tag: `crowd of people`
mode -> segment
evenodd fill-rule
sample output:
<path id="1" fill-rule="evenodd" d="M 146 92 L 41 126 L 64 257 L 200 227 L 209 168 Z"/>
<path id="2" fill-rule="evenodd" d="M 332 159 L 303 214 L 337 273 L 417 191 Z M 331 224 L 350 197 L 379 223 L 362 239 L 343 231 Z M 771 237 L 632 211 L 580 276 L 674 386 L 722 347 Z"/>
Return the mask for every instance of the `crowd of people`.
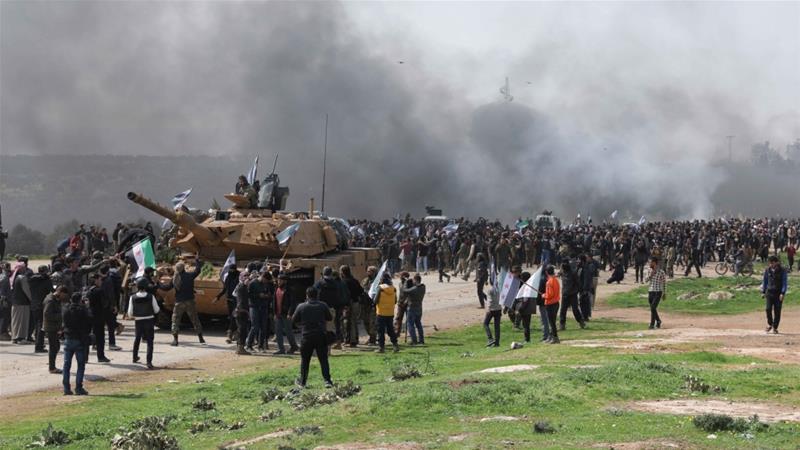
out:
<path id="1" fill-rule="evenodd" d="M 561 228 L 538 227 L 529 220 L 509 226 L 486 220 L 425 221 L 408 218 L 382 222 L 351 220 L 351 246 L 379 248 L 387 270 L 369 267 L 365 278 L 356 280 L 349 266 L 323 268 L 320 278 L 300 295 L 291 278 L 278 267 L 254 260 L 241 269 L 232 266 L 224 269 L 223 287 L 215 302 L 224 298 L 228 305 L 227 343 L 236 343 L 237 355 L 269 351 L 270 336 L 276 337 L 276 355 L 301 353 L 301 374 L 296 383 L 305 387 L 311 357 L 316 353 L 327 385 L 332 383 L 328 358 L 332 349 L 367 345 L 382 353 L 387 349 L 386 335 L 394 352 L 400 351 L 399 337 L 404 330 L 410 345 L 425 345 L 422 317 L 426 289 L 422 276 L 435 269 L 440 283 L 449 282 L 453 276 L 474 280 L 477 308 L 487 309 L 483 323 L 489 347 L 500 347 L 500 322 L 505 314 L 522 333 L 526 342 L 531 342 L 531 316 L 540 314 L 543 342 L 559 344 L 558 332 L 565 329 L 569 311 L 581 329 L 591 320 L 600 272 L 611 272 L 606 283 L 621 282 L 632 265 L 636 283 L 649 283 L 650 328 L 662 327 L 657 308 L 665 293 L 667 280 L 681 268 L 685 277 L 712 261 L 733 261 L 738 268 L 759 259 L 770 263 L 763 275 L 762 292 L 766 299 L 768 332 L 778 333 L 781 307 L 787 288 L 787 272 L 792 271 L 797 242 L 798 220 L 760 219 L 729 219 L 628 224 L 577 221 Z M 0 269 L 0 339 L 22 345 L 33 344 L 35 353 L 48 353 L 48 371 L 63 376 L 64 394 L 87 394 L 83 386 L 84 369 L 92 349 L 99 363 L 109 363 L 105 350 L 121 350 L 114 340 L 125 328 L 119 320 L 120 315 L 135 322 L 132 361 L 138 364 L 140 342 L 147 344 L 145 366 L 152 370 L 156 319 L 163 308 L 158 291 L 175 290 L 175 301 L 172 311 L 172 346 L 179 346 L 180 323 L 187 314 L 201 344 L 205 342 L 196 307 L 194 282 L 203 264 L 198 255 L 176 264 L 168 282 L 150 267 L 139 277 L 123 277 L 129 263 L 122 253 L 114 253 L 103 228 L 81 229 L 59 247 L 50 264 L 30 270 L 27 257 L 19 256 L 14 267 L 4 262 Z M 510 295 L 502 289 L 504 278 L 512 276 L 518 289 L 527 285 L 526 295 Z M 119 223 L 111 237 L 117 251 L 128 231 Z M 70 375 L 73 358 L 77 365 L 76 391 L 71 390 Z M 55 361 L 63 340 L 64 362 L 60 370 Z M 783 268 L 776 256 L 785 252 L 789 267 Z M 362 343 L 359 337 L 362 328 L 367 335 Z"/>

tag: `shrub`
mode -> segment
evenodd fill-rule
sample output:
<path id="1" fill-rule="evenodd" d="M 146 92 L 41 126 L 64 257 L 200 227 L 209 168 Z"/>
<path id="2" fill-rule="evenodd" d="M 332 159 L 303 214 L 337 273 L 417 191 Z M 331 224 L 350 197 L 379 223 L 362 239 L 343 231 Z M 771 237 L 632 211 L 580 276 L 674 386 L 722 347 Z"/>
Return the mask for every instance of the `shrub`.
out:
<path id="1" fill-rule="evenodd" d="M 211 401 L 204 397 L 201 398 L 196 400 L 192 404 L 193 409 L 197 410 L 206 411 L 215 410 L 215 402 Z"/>
<path id="2" fill-rule="evenodd" d="M 112 450 L 136 450 L 140 449 L 157 450 L 177 450 L 179 447 L 176 439 L 166 433 L 166 428 L 168 424 L 173 418 L 173 416 L 156 417 L 148 417 L 132 422 L 129 428 L 121 428 L 119 433 L 114 436 L 111 442 L 111 446 Z"/>
<path id="3" fill-rule="evenodd" d="M 405 363 L 392 369 L 391 381 L 401 381 L 413 378 L 417 378 L 422 377 L 422 373 L 415 365 L 411 364 L 405 364 Z"/>
<path id="4" fill-rule="evenodd" d="M 537 421 L 534 425 L 534 432 L 537 433 L 555 433 L 555 429 L 549 422 L 545 421 Z"/>
<path id="5" fill-rule="evenodd" d="M 724 388 L 717 386 L 713 386 L 706 383 L 697 377 L 692 375 L 686 375 L 684 378 L 685 382 L 684 387 L 691 392 L 699 392 L 703 394 L 706 394 L 710 392 L 717 393 L 724 391 Z"/>
<path id="6" fill-rule="evenodd" d="M 265 413 L 260 416 L 261 421 L 262 421 L 266 422 L 271 421 L 283 415 L 281 410 L 272 410 Z"/>
<path id="7" fill-rule="evenodd" d="M 35 447 L 58 446 L 64 445 L 70 442 L 68 435 L 65 431 L 54 428 L 51 423 L 48 423 L 48 427 L 43 430 L 37 440 L 33 441 L 28 447 Z"/>
<path id="8" fill-rule="evenodd" d="M 756 414 L 748 419 L 734 418 L 728 415 L 710 414 L 704 414 L 694 417 L 693 424 L 704 431 L 709 432 L 731 431 L 740 433 L 749 431 L 752 432 L 764 431 L 768 428 L 767 424 L 760 422 Z"/>

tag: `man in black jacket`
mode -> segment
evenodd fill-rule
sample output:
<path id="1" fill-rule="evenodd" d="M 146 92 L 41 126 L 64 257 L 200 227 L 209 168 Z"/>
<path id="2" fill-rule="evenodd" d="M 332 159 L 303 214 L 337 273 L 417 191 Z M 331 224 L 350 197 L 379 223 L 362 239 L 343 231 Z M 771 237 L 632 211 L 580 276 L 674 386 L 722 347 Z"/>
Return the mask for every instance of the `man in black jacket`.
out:
<path id="1" fill-rule="evenodd" d="M 45 297 L 53 291 L 53 285 L 48 272 L 48 266 L 44 265 L 38 267 L 37 273 L 31 276 L 28 281 L 31 297 L 31 313 L 30 328 L 28 332 L 29 341 L 35 333 L 35 353 L 45 353 L 44 342 L 44 333 L 42 332 L 43 310 L 43 304 Z"/>
<path id="2" fill-rule="evenodd" d="M 306 387 L 311 357 L 315 350 L 319 361 L 326 387 L 332 387 L 328 357 L 328 350 L 326 334 L 326 323 L 334 319 L 328 306 L 317 300 L 317 293 L 314 288 L 307 288 L 306 293 L 306 301 L 297 307 L 292 318 L 292 323 L 299 323 L 301 327 L 301 342 L 300 346 L 301 356 L 301 371 L 300 376 L 295 383 L 302 388 Z"/>
<path id="3" fill-rule="evenodd" d="M 580 288 L 577 271 L 574 270 L 569 262 L 563 262 L 561 273 L 562 285 L 561 289 L 562 299 L 560 313 L 560 322 L 559 331 L 565 330 L 567 309 L 571 307 L 574 316 L 581 328 L 585 328 L 585 324 L 578 302 L 578 295 Z"/>
<path id="4" fill-rule="evenodd" d="M 83 381 L 89 341 L 89 334 L 92 327 L 92 323 L 90 314 L 86 307 L 81 304 L 82 299 L 81 294 L 77 293 L 72 295 L 70 303 L 63 311 L 63 330 L 65 339 L 64 350 L 63 383 L 64 395 L 73 395 L 70 385 L 70 373 L 73 355 L 76 357 L 78 367 L 76 375 L 76 387 L 75 394 L 80 395 L 89 395 L 83 387 Z"/>
<path id="5" fill-rule="evenodd" d="M 347 287 L 347 291 L 350 297 L 350 304 L 345 312 L 344 318 L 345 320 L 345 342 L 352 348 L 357 347 L 359 338 L 358 331 L 358 326 L 362 308 L 361 306 L 362 302 L 371 302 L 360 283 L 353 277 L 351 269 L 348 265 L 341 265 L 340 270 L 341 278 Z"/>
<path id="6" fill-rule="evenodd" d="M 99 273 L 95 273 L 89 276 L 89 279 L 92 284 L 86 295 L 88 300 L 91 313 L 92 332 L 95 339 L 95 346 L 98 362 L 103 363 L 107 363 L 111 361 L 106 357 L 104 352 L 105 346 L 106 310 L 108 301 L 105 293 L 102 287 L 103 278 Z"/>
<path id="7" fill-rule="evenodd" d="M 598 274 L 596 264 L 593 258 L 588 254 L 584 254 L 579 274 L 580 280 L 580 307 L 584 320 L 587 321 L 591 318 L 591 313 L 593 301 L 594 281 Z"/>
<path id="8" fill-rule="evenodd" d="M 30 319 L 30 292 L 28 278 L 32 274 L 28 268 L 26 263 L 20 262 L 15 269 L 11 276 L 12 281 L 11 304 L 11 325 L 13 340 L 14 344 L 26 344 L 33 343 L 32 339 L 27 339 Z"/>

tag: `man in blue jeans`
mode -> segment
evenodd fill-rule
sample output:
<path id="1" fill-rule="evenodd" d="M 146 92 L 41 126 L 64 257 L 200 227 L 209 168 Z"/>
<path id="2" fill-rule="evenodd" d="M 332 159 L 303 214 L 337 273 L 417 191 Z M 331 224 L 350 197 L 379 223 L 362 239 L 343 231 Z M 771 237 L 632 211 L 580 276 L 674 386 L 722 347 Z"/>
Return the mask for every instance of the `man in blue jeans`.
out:
<path id="1" fill-rule="evenodd" d="M 424 339 L 423 328 L 421 323 L 422 311 L 422 305 L 427 287 L 422 282 L 420 274 L 416 274 L 413 278 L 413 285 L 409 287 L 401 287 L 401 293 L 407 295 L 407 329 L 411 339 L 411 345 L 424 344 Z"/>
<path id="2" fill-rule="evenodd" d="M 72 295 L 70 303 L 63 312 L 63 330 L 65 339 L 64 350 L 63 383 L 64 395 L 73 395 L 70 385 L 70 373 L 73 355 L 75 356 L 77 361 L 76 386 L 75 395 L 89 395 L 83 387 L 83 381 L 88 349 L 89 335 L 92 325 L 88 309 L 81 303 L 82 299 L 81 294 L 77 293 Z"/>
<path id="3" fill-rule="evenodd" d="M 278 276 L 278 283 L 274 298 L 274 304 L 275 330 L 278 347 L 278 351 L 273 354 L 287 354 L 284 344 L 284 337 L 288 339 L 290 346 L 288 354 L 293 354 L 298 350 L 291 324 L 290 316 L 294 309 L 294 303 L 291 292 L 288 288 L 288 277 L 285 273 Z"/>

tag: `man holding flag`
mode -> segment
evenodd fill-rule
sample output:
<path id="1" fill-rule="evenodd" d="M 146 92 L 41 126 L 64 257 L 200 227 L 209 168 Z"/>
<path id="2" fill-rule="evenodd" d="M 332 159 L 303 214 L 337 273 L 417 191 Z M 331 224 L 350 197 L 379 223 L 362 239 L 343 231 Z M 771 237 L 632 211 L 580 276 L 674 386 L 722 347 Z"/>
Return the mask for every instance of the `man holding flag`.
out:
<path id="1" fill-rule="evenodd" d="M 220 275 L 220 278 L 223 284 L 223 288 L 212 302 L 215 303 L 224 295 L 226 296 L 228 311 L 228 322 L 226 343 L 229 344 L 236 340 L 237 332 L 236 313 L 236 298 L 234 294 L 234 290 L 238 284 L 239 272 L 236 266 L 235 251 L 232 250 L 227 259 Z"/>

